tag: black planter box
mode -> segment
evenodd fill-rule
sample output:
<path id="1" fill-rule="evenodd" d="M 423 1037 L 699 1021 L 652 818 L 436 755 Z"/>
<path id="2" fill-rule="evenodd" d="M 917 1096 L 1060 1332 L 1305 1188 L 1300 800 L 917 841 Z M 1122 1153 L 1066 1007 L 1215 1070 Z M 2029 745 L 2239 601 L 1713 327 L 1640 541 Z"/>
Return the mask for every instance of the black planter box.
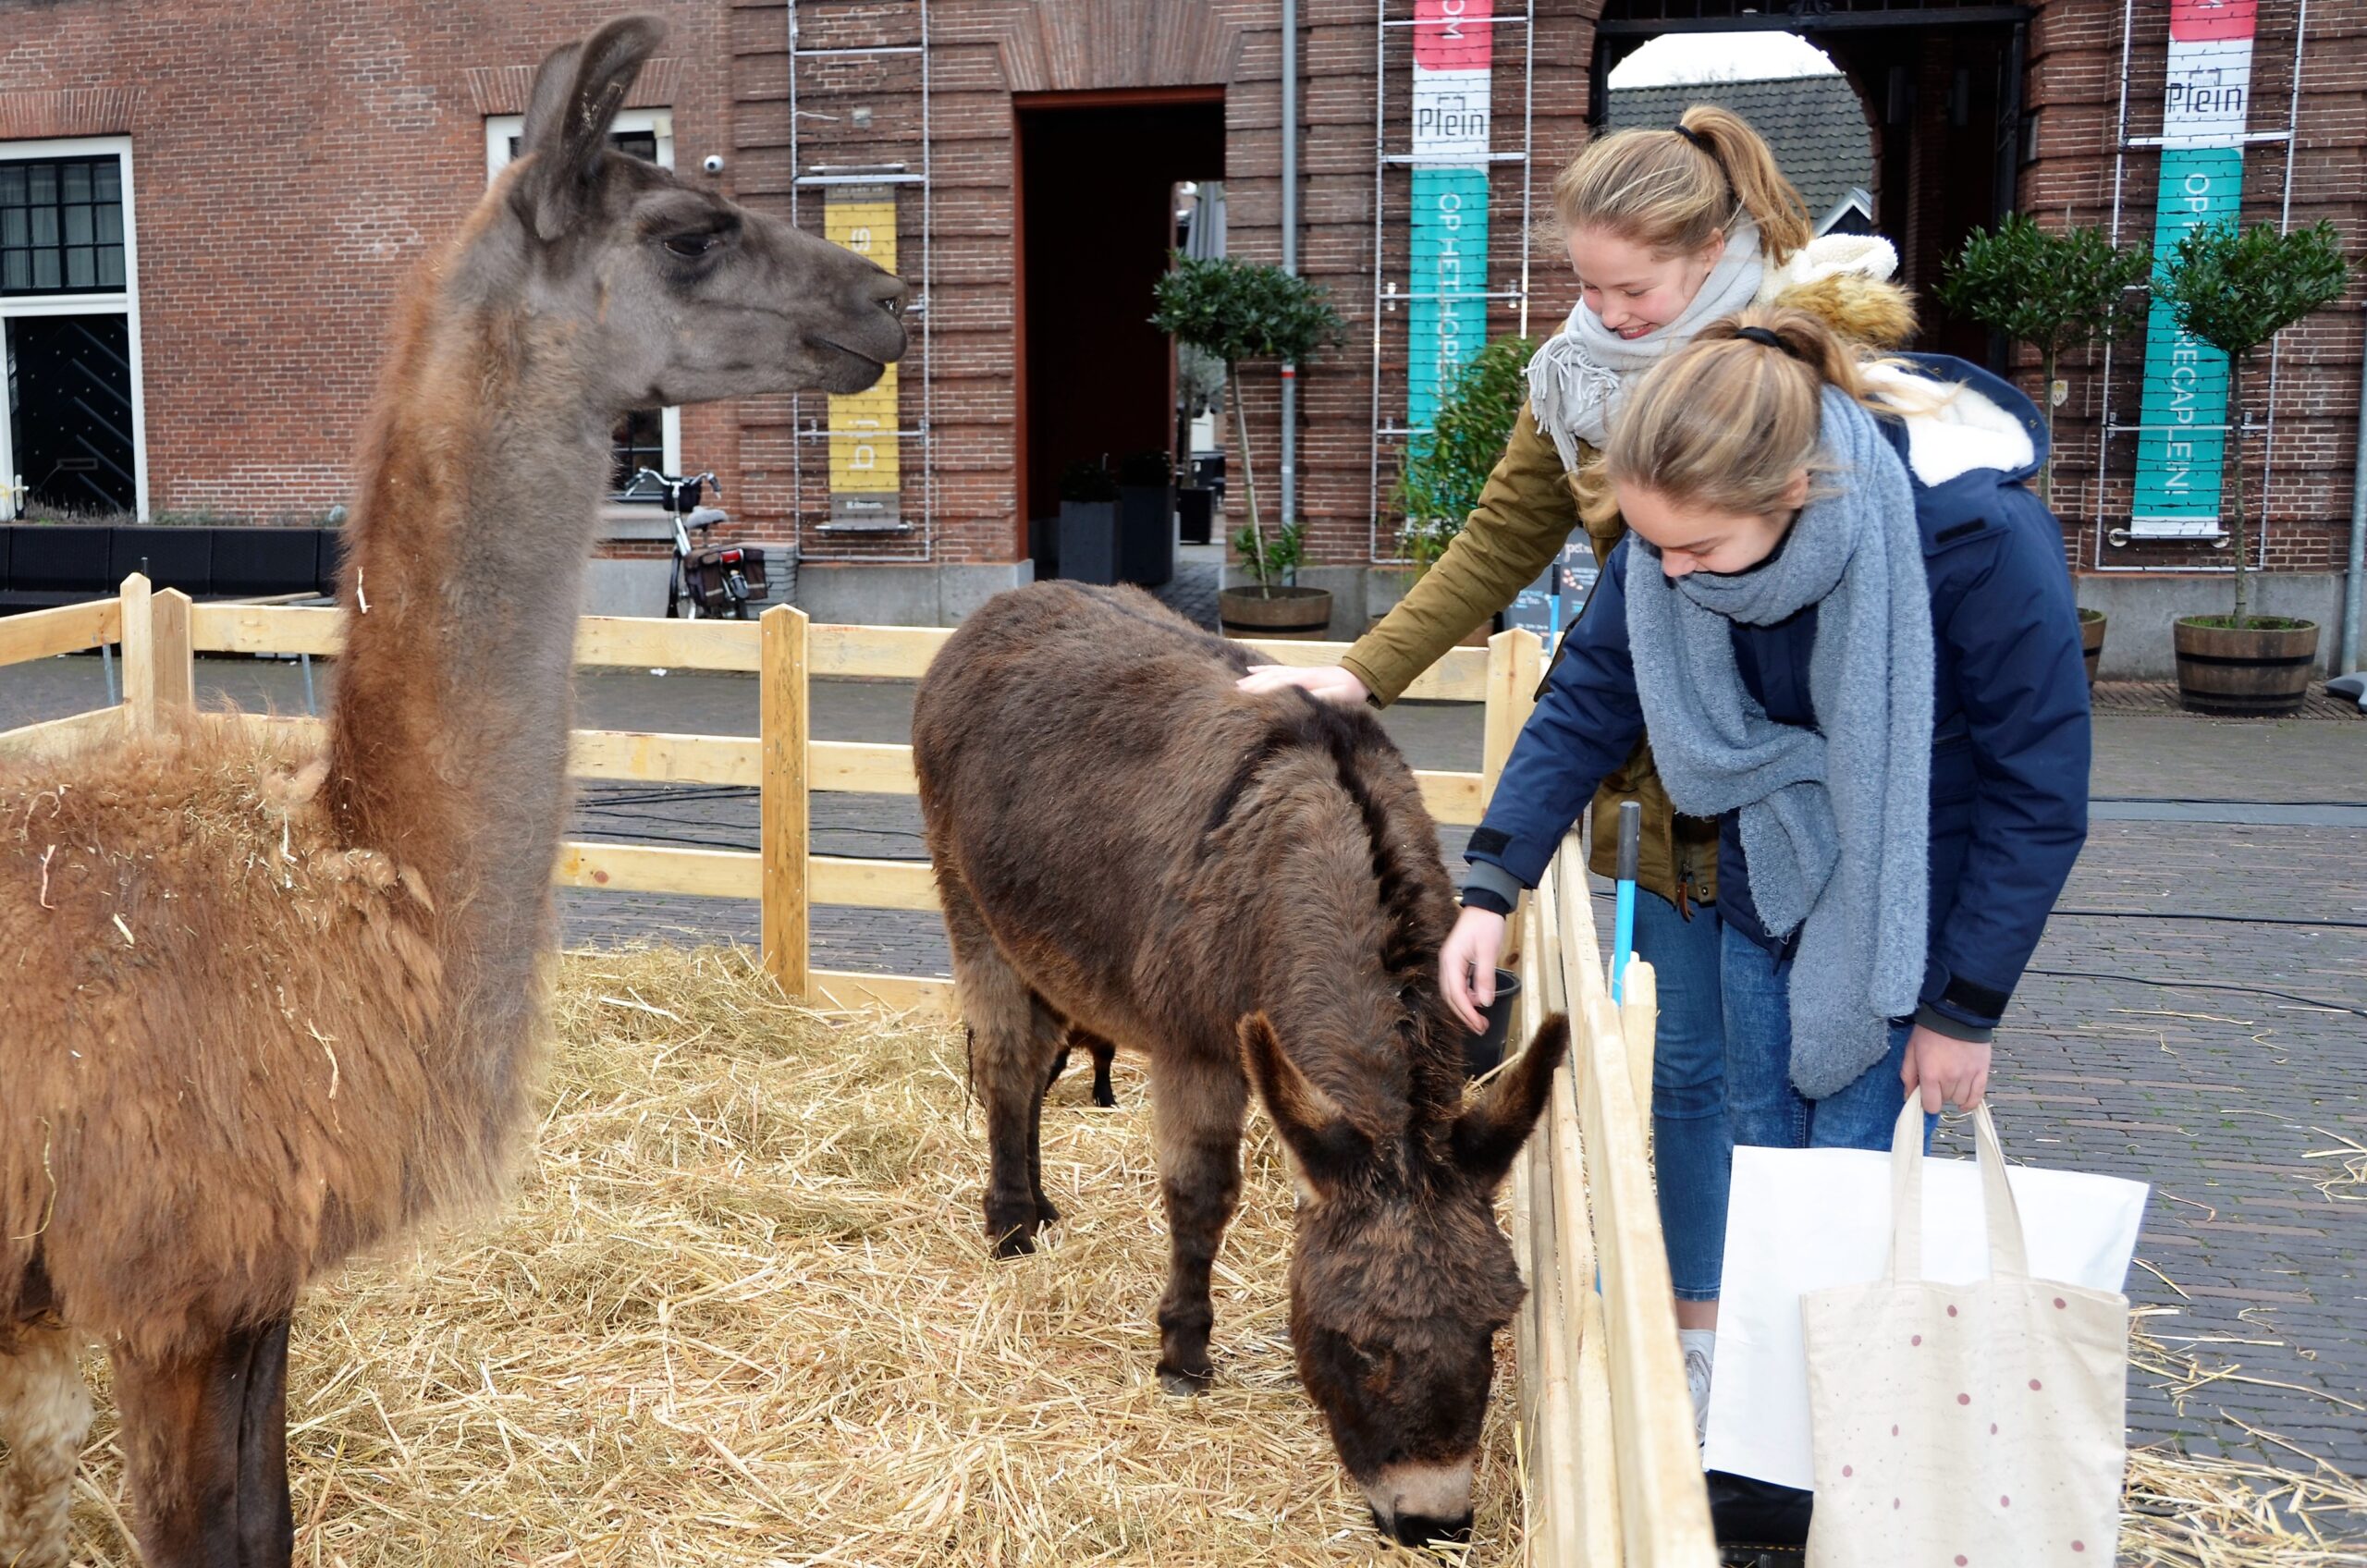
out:
<path id="1" fill-rule="evenodd" d="M 214 594 L 224 598 L 274 597 L 319 592 L 325 530 L 305 528 L 226 527 L 214 530 Z"/>
<path id="2" fill-rule="evenodd" d="M 1119 503 L 1114 501 L 1080 502 L 1062 500 L 1058 526 L 1057 570 L 1059 576 L 1071 581 L 1110 585 L 1119 581 Z"/>
<path id="3" fill-rule="evenodd" d="M 108 580 L 113 529 L 99 526 L 18 524 L 10 526 L 8 594 L 20 604 L 64 604 L 111 594 L 117 585 Z"/>
<path id="4" fill-rule="evenodd" d="M 1168 582 L 1173 576 L 1175 558 L 1174 492 L 1171 486 L 1121 485 L 1119 505 L 1119 576 L 1122 581 L 1145 586 L 1157 586 Z"/>
<path id="5" fill-rule="evenodd" d="M 117 527 L 113 532 L 106 581 L 118 587 L 130 574 L 143 573 L 153 589 L 176 589 L 196 599 L 213 594 L 213 562 L 216 531 L 206 527 Z"/>
<path id="6" fill-rule="evenodd" d="M 1180 542 L 1184 544 L 1204 545 L 1211 543 L 1213 506 L 1217 492 L 1208 488 L 1195 486 L 1184 488 L 1177 492 Z"/>

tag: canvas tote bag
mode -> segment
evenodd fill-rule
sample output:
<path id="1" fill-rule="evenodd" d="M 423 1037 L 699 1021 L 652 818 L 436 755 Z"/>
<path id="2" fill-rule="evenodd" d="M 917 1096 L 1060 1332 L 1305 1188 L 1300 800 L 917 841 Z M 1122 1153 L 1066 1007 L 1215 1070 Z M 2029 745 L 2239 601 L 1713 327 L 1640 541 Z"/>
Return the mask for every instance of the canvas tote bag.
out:
<path id="1" fill-rule="evenodd" d="M 1800 1300 L 1810 1395 L 1816 1501 L 1808 1554 L 1809 1568 L 1892 1568 L 1906 1563 L 1975 1568 L 2107 1564 L 2114 1561 L 2124 1466 L 2128 1301 L 2121 1293 L 2030 1278 L 2020 1222 L 1988 1107 L 1975 1113 L 1991 1270 L 1987 1280 L 1948 1284 L 1922 1276 L 1922 1109 L 1910 1092 L 1895 1132 L 1892 1159 L 1894 1240 L 1888 1276 L 1873 1283 L 1812 1292 Z"/>

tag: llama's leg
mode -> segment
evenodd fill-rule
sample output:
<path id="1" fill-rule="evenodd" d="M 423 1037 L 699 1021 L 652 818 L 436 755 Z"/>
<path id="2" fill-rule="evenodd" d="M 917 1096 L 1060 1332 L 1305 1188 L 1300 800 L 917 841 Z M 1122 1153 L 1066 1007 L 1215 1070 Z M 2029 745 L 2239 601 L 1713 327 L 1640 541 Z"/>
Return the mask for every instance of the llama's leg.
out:
<path id="1" fill-rule="evenodd" d="M 252 1339 L 240 1428 L 238 1503 L 239 1540 L 242 1568 L 276 1568 L 292 1561 L 293 1525 L 287 1462 L 286 1377 L 289 1325 L 285 1319 L 260 1331 Z"/>
<path id="2" fill-rule="evenodd" d="M 1236 1204 L 1241 1184 L 1239 1145 L 1245 1107 L 1245 1082 L 1240 1066 L 1229 1060 L 1195 1056 L 1173 1047 L 1152 1052 L 1152 1103 L 1161 1192 L 1171 1233 L 1171 1276 L 1158 1312 L 1162 1349 L 1157 1371 L 1171 1392 L 1188 1393 L 1204 1387 L 1214 1377 L 1208 1348 L 1213 1317 L 1209 1285 L 1212 1263 Z"/>
<path id="3" fill-rule="evenodd" d="M 264 1422 L 284 1422 L 285 1323 L 232 1332 L 191 1354 L 155 1360 L 119 1353 L 114 1358 L 127 1473 L 138 1509 L 141 1544 L 149 1568 L 286 1568 L 292 1545 L 284 1458 L 284 1428 L 265 1434 Z"/>
<path id="4" fill-rule="evenodd" d="M 73 1337 L 65 1329 L 36 1329 L 20 1332 L 11 1352 L 0 1353 L 0 1441 L 7 1444 L 10 1459 L 0 1470 L 0 1563 L 12 1568 L 63 1568 L 68 1561 L 68 1517 L 71 1482 L 93 1409 L 79 1371 Z"/>
<path id="5" fill-rule="evenodd" d="M 950 942 L 959 1004 L 970 1032 L 973 1086 L 986 1111 L 990 1166 L 984 1203 L 986 1231 L 999 1257 L 1033 1252 L 1036 1230 L 1058 1217 L 1042 1199 L 1037 1136 L 1048 1069 L 1063 1031 L 1000 952 L 957 879 L 940 876 L 940 897 Z"/>

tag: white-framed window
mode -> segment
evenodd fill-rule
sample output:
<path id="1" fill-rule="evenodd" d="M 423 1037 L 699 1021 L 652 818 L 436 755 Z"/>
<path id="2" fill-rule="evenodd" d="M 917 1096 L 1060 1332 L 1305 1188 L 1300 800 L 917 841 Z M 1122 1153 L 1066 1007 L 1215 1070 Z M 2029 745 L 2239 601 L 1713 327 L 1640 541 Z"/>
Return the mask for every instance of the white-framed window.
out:
<path id="1" fill-rule="evenodd" d="M 131 142 L 126 136 L 58 140 L 0 141 L 0 521 L 34 514 L 149 515 Z"/>
<path id="2" fill-rule="evenodd" d="M 632 475 L 643 465 L 671 474 L 681 473 L 681 423 L 679 408 L 632 410 L 620 420 L 612 437 L 612 495 L 625 496 Z M 610 141 L 618 150 L 670 169 L 675 166 L 671 111 L 665 109 L 620 110 L 611 126 Z M 522 134 L 523 116 L 509 115 L 485 117 L 487 182 L 491 181 L 515 158 Z M 655 492 L 629 498 L 655 500 Z"/>

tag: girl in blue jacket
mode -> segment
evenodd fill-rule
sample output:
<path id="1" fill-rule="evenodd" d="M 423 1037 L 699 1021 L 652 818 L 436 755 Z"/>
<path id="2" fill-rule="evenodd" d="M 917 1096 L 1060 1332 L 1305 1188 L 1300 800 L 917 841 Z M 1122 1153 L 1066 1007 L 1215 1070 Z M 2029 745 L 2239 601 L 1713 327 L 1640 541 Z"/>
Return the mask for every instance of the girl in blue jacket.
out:
<path id="1" fill-rule="evenodd" d="M 1597 505 L 1614 498 L 1632 533 L 1612 555 L 1470 842 L 1463 913 L 1441 952 L 1441 984 L 1453 1006 L 1476 1026 L 1514 900 L 1536 881 L 1598 785 L 1648 725 L 1662 775 L 1679 811 L 1718 817 L 1729 1110 L 1737 1145 L 1886 1148 L 1904 1091 L 1919 1090 L 1926 1111 L 1979 1105 L 1990 1072 L 1991 1036 L 2085 838 L 2091 724 L 2077 617 L 2057 521 L 2020 484 L 2044 456 L 2042 424 L 2026 398 L 1961 361 L 1921 355 L 1864 364 L 1812 315 L 1757 309 L 1712 325 L 1635 386 L 1590 482 Z"/>

